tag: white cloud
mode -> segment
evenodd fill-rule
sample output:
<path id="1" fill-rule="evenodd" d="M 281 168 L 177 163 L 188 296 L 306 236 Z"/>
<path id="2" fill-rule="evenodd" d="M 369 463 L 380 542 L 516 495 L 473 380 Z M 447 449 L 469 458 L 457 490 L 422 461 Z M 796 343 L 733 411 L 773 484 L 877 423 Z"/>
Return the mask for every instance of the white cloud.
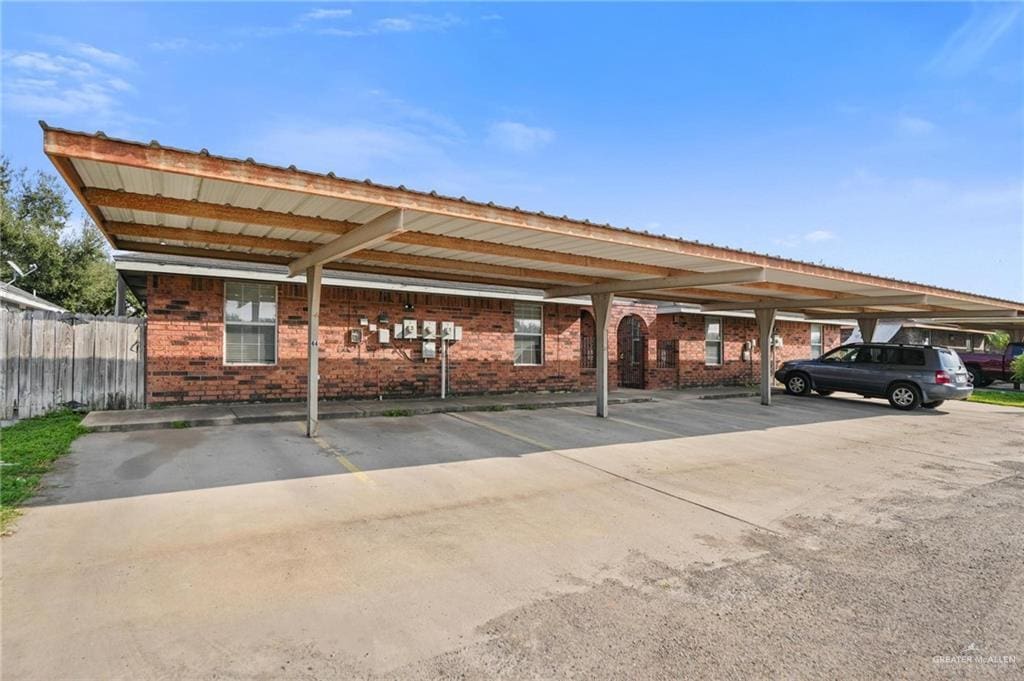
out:
<path id="1" fill-rule="evenodd" d="M 318 28 L 315 32 L 321 35 L 344 37 L 352 37 L 399 33 L 426 32 L 443 31 L 463 23 L 459 17 L 449 14 L 441 16 L 418 14 L 381 18 L 368 25 L 349 28 L 340 28 L 334 27 Z"/>
<path id="2" fill-rule="evenodd" d="M 829 230 L 820 229 L 809 232 L 804 235 L 804 240 L 811 242 L 820 242 L 836 239 L 836 234 Z"/>
<path id="3" fill-rule="evenodd" d="M 54 48 L 59 52 L 76 57 L 89 63 L 97 66 L 119 70 L 129 70 L 136 68 L 136 63 L 131 58 L 116 52 L 103 49 L 87 43 L 69 40 L 60 36 L 44 35 L 39 37 L 42 42 Z"/>
<path id="4" fill-rule="evenodd" d="M 149 48 L 158 52 L 210 52 L 227 49 L 237 49 L 238 43 L 229 43 L 225 44 L 214 42 L 200 41 L 189 38 L 179 37 L 156 41 L 150 43 Z"/>
<path id="5" fill-rule="evenodd" d="M 932 133 L 937 129 L 937 125 L 930 120 L 920 117 L 904 114 L 899 114 L 896 119 L 896 127 L 897 131 L 903 134 L 911 136 L 924 136 Z"/>
<path id="6" fill-rule="evenodd" d="M 351 17 L 352 13 L 352 9 L 328 9 L 320 8 L 307 12 L 300 16 L 300 21 L 318 21 L 339 19 Z"/>
<path id="7" fill-rule="evenodd" d="M 958 76 L 966 74 L 980 64 L 987 54 L 1011 28 L 1020 16 L 1021 5 L 1014 3 L 993 3 L 972 3 L 971 15 L 950 37 L 928 65 L 930 71 L 950 76 Z"/>
<path id="8" fill-rule="evenodd" d="M 120 54 L 114 52 L 101 49 L 89 44 L 77 42 L 68 44 L 68 49 L 71 53 L 91 62 L 100 64 L 107 67 L 125 70 L 135 67 L 135 62 L 129 58 Z"/>
<path id="9" fill-rule="evenodd" d="M 243 34 L 251 37 L 264 38 L 297 33 L 311 33 L 317 35 L 342 37 L 347 38 L 388 34 L 443 31 L 464 22 L 461 18 L 453 14 L 438 15 L 424 14 L 411 14 L 381 18 L 368 23 L 355 23 L 343 26 L 331 25 L 332 20 L 353 18 L 355 14 L 349 9 L 316 9 L 297 16 L 288 25 L 276 26 L 250 27 L 236 29 L 236 33 Z"/>
<path id="10" fill-rule="evenodd" d="M 794 248 L 808 244 L 815 244 L 834 240 L 838 238 L 836 233 L 831 230 L 823 229 L 818 229 L 801 234 L 797 233 L 788 234 L 782 237 L 773 239 L 773 242 L 776 246 L 788 248 Z"/>
<path id="11" fill-rule="evenodd" d="M 53 116 L 67 118 L 80 116 L 89 119 L 90 124 L 116 125 L 125 122 L 129 117 L 124 113 L 121 98 L 135 89 L 125 77 L 111 73 L 111 69 L 122 72 L 135 69 L 135 62 L 128 57 L 84 43 L 71 41 L 51 36 L 43 36 L 41 40 L 57 49 L 53 51 L 5 51 L 2 60 L 6 73 L 3 82 L 3 97 L 6 107 L 11 110 L 42 118 Z"/>
<path id="12" fill-rule="evenodd" d="M 529 126 L 520 122 L 510 121 L 502 121 L 490 125 L 488 139 L 490 143 L 506 150 L 518 153 L 527 153 L 535 151 L 551 143 L 555 138 L 555 133 L 550 129 Z"/>

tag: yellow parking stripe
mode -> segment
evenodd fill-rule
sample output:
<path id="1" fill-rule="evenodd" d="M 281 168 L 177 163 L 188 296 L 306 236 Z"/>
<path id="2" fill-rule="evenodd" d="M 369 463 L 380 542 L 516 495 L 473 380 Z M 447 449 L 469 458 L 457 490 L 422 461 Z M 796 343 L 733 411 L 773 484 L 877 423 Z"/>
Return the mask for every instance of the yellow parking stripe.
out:
<path id="1" fill-rule="evenodd" d="M 671 436 L 675 438 L 685 437 L 680 433 L 667 430 L 654 426 L 637 423 L 624 419 L 616 417 L 606 417 L 605 420 L 619 423 L 633 427 L 647 430 Z M 591 415 L 593 411 L 582 408 L 568 408 L 569 410 L 586 415 Z"/>
<path id="2" fill-rule="evenodd" d="M 527 437 L 492 424 L 478 421 L 457 413 L 449 413 L 446 415 L 471 424 L 477 426 L 540 448 L 547 451 L 552 451 L 556 447 Z"/>
<path id="3" fill-rule="evenodd" d="M 360 481 L 369 484 L 373 484 L 369 476 L 348 459 L 343 453 L 321 437 L 315 435 L 312 439 L 320 448 L 334 457 L 337 461 Z"/>

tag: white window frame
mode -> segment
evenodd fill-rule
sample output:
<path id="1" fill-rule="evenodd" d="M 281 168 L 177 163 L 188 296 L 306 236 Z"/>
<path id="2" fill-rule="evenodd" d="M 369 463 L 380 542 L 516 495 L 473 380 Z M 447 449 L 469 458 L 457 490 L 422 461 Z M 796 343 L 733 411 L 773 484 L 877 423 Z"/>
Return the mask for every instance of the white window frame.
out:
<path id="1" fill-rule="evenodd" d="M 809 342 L 811 353 L 811 359 L 815 359 L 819 357 L 823 354 L 824 344 L 824 332 L 823 325 L 813 323 L 809 325 Z M 814 331 L 817 327 L 818 335 L 818 343 L 814 344 Z M 815 348 L 817 345 L 817 354 L 815 354 Z"/>
<path id="2" fill-rule="evenodd" d="M 545 357 L 545 341 L 544 304 L 539 302 L 513 301 L 513 366 L 543 366 Z M 515 356 L 515 342 L 518 337 L 525 337 L 534 338 L 539 337 L 540 341 L 539 358 L 539 362 L 522 362 L 517 360 Z M 539 311 L 540 329 L 540 334 L 526 333 L 517 333 L 515 330 L 515 322 L 517 319 L 524 318 L 519 316 L 519 309 L 528 307 L 535 308 Z"/>
<path id="3" fill-rule="evenodd" d="M 279 299 L 279 293 L 277 284 L 257 281 L 241 280 L 223 280 L 222 330 L 222 366 L 241 367 L 249 366 L 256 367 L 268 367 L 277 366 L 279 358 L 279 320 L 280 316 Z M 227 318 L 228 288 L 229 284 L 235 284 L 265 286 L 272 286 L 274 290 L 275 318 L 274 322 L 229 322 Z M 229 324 L 241 326 L 274 326 L 274 358 L 272 363 L 248 362 L 229 362 L 227 356 L 227 331 Z"/>
<path id="4" fill-rule="evenodd" d="M 705 346 L 704 359 L 705 366 L 723 366 L 725 362 L 724 351 L 724 317 L 705 316 L 705 337 L 704 344 Z M 707 357 L 707 349 L 709 343 L 717 343 L 718 347 L 718 362 L 708 362 Z M 718 320 L 719 332 L 719 337 L 717 341 L 708 339 L 709 326 L 714 320 Z"/>

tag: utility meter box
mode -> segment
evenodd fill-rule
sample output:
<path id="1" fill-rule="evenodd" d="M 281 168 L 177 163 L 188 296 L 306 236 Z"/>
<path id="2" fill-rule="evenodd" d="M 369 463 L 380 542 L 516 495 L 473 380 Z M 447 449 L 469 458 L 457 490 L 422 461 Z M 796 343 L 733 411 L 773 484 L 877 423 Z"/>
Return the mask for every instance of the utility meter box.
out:
<path id="1" fill-rule="evenodd" d="M 350 342 L 354 344 L 359 344 L 362 340 L 363 334 L 361 329 L 352 329 L 350 332 Z"/>
<path id="2" fill-rule="evenodd" d="M 422 346 L 422 355 L 423 359 L 432 359 L 436 358 L 436 343 L 433 341 L 423 341 Z"/>
<path id="3" fill-rule="evenodd" d="M 783 347 L 783 341 L 782 336 L 778 335 L 774 335 L 772 341 L 772 346 L 778 348 Z"/>
<path id="4" fill-rule="evenodd" d="M 444 340 L 454 340 L 454 328 L 455 330 L 454 322 L 448 321 L 443 321 L 441 324 L 441 338 Z"/>
<path id="5" fill-rule="evenodd" d="M 364 326 L 362 327 L 368 326 L 369 322 L 368 318 L 366 317 L 361 317 L 360 320 L 360 326 Z"/>
<path id="6" fill-rule="evenodd" d="M 393 332 L 395 340 L 401 340 L 404 336 L 403 332 L 404 328 L 403 323 L 399 322 L 395 322 L 393 326 Z"/>
<path id="7" fill-rule="evenodd" d="M 402 338 L 406 340 L 413 340 L 417 338 L 417 320 L 408 318 L 403 320 L 402 324 L 403 328 Z"/>
<path id="8" fill-rule="evenodd" d="M 422 336 L 424 340 L 432 340 L 436 338 L 436 321 L 423 321 L 421 326 L 422 330 Z"/>
<path id="9" fill-rule="evenodd" d="M 453 341 L 462 341 L 462 334 L 463 328 L 460 326 L 454 326 L 453 333 Z"/>
<path id="10" fill-rule="evenodd" d="M 390 331 L 386 328 L 380 328 L 378 331 L 378 342 L 383 345 L 390 343 Z"/>

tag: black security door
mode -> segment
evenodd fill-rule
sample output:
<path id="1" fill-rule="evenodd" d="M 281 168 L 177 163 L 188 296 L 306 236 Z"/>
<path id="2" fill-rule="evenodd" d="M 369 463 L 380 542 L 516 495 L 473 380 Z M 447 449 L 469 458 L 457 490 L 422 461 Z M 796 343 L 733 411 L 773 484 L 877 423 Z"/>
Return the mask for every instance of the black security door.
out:
<path id="1" fill-rule="evenodd" d="M 646 325 L 640 317 L 631 315 L 622 319 L 618 328 L 618 354 L 619 386 L 629 388 L 645 388 L 645 367 L 647 338 Z"/>

